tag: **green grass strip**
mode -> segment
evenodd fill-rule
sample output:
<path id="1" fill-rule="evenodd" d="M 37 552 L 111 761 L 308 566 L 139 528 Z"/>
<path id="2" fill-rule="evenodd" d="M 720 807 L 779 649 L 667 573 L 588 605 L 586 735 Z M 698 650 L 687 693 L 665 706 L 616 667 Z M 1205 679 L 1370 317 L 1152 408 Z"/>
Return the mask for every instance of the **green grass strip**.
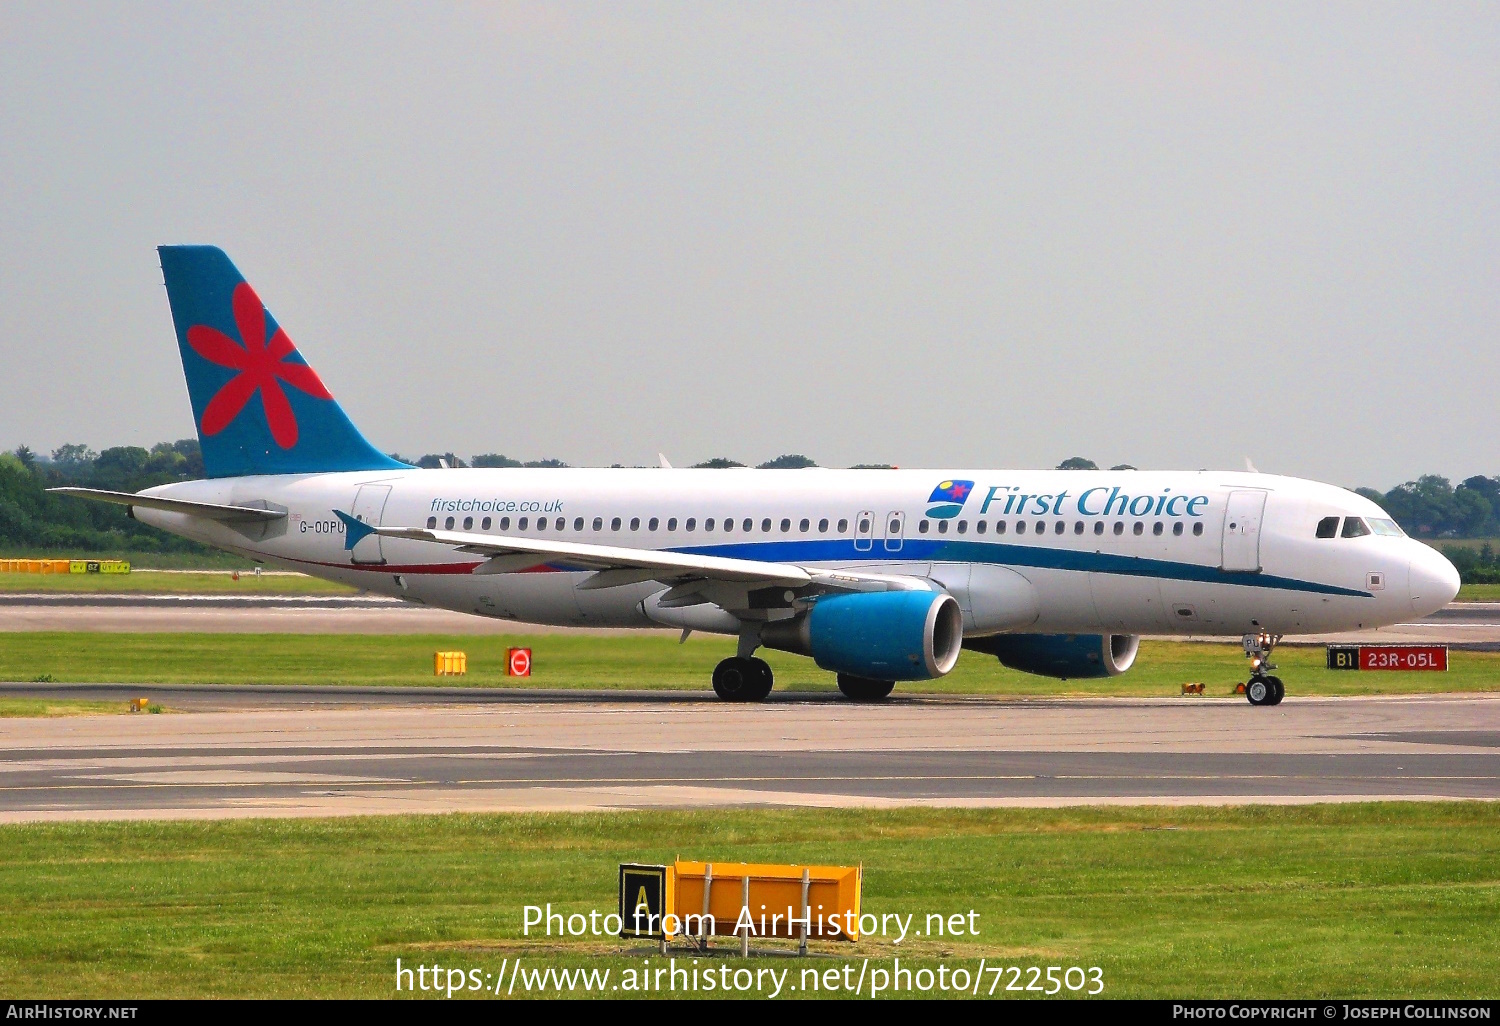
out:
<path id="1" fill-rule="evenodd" d="M 1492 997 L 1500 967 L 1500 807 L 1476 803 L 1407 803 L 1276 808 L 1180 809 L 739 811 L 417 817 L 13 826 L 0 828 L 0 992 L 53 998 L 211 996 L 391 996 L 396 960 L 497 971 L 502 958 L 520 956 L 534 966 L 629 967 L 654 954 L 607 938 L 520 938 L 523 905 L 550 903 L 562 913 L 613 910 L 619 861 L 667 862 L 676 856 L 739 861 L 864 864 L 866 912 L 928 914 L 979 911 L 979 937 L 911 939 L 901 948 L 879 938 L 825 950 L 860 958 L 902 956 L 914 965 L 995 963 L 1102 967 L 1108 997 Z"/>
<path id="2" fill-rule="evenodd" d="M 544 688 L 707 689 L 714 664 L 733 653 L 733 639 L 696 636 L 681 646 L 672 638 L 623 632 L 617 636 L 554 634 L 515 636 L 212 634 L 166 633 L 17 632 L 0 635 L 0 681 L 188 683 L 519 686 Z M 900 684 L 897 691 L 909 693 L 1024 695 L 1180 695 L 1182 683 L 1204 682 L 1209 694 L 1229 695 L 1249 669 L 1238 645 L 1147 641 L 1133 669 L 1118 678 L 1061 681 L 1005 669 L 993 658 L 966 651 L 954 672 L 941 680 Z M 1291 696 L 1500 691 L 1500 653 L 1453 651 L 1447 673 L 1327 671 L 1323 649 L 1282 647 L 1275 656 Z M 830 690 L 834 677 L 804 657 L 762 651 L 775 670 L 779 689 Z M 465 677 L 433 677 L 433 652 L 440 650 L 467 651 L 469 672 Z M 517 644 L 534 649 L 534 677 L 522 679 L 504 676 L 506 648 Z"/>

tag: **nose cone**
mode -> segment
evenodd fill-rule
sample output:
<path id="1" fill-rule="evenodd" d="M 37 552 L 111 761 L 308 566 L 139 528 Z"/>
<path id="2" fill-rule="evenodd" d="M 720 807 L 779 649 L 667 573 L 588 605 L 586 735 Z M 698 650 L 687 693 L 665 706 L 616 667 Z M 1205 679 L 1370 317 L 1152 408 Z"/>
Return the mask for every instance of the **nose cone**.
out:
<path id="1" fill-rule="evenodd" d="M 1460 577 L 1455 567 L 1438 551 L 1423 546 L 1421 551 L 1413 556 L 1410 566 L 1410 594 L 1413 613 L 1418 616 L 1426 616 L 1442 608 L 1452 601 L 1459 591 Z"/>

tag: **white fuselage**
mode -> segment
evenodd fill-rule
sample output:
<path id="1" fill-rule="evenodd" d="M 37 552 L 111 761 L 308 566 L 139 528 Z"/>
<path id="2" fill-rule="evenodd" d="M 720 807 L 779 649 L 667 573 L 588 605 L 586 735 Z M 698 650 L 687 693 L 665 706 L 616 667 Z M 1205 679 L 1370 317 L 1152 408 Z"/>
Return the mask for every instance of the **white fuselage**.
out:
<path id="1" fill-rule="evenodd" d="M 1452 566 L 1431 548 L 1403 536 L 1316 537 L 1317 525 L 1330 517 L 1385 518 L 1376 505 L 1342 488 L 1274 475 L 1204 472 L 721 470 L 623 469 L 453 469 L 225 478 L 162 486 L 145 494 L 224 504 L 286 508 L 287 518 L 266 524 L 231 525 L 140 507 L 133 514 L 143 522 L 272 564 L 412 601 L 485 616 L 552 625 L 625 627 L 682 626 L 734 634 L 737 622 L 717 608 L 661 609 L 651 601 L 667 587 L 654 581 L 593 590 L 576 587 L 593 573 L 560 565 L 519 573 L 484 573 L 485 558 L 430 542 L 370 536 L 349 549 L 338 509 L 376 526 L 419 527 L 735 557 L 824 568 L 853 568 L 932 579 L 982 606 L 989 575 L 1010 570 L 1030 584 L 1029 594 L 993 596 L 1008 612 L 969 623 L 972 633 L 1275 634 L 1354 630 L 1391 624 L 1430 613 L 1450 601 L 1459 586 Z M 974 482 L 960 502 L 938 503 L 928 497 L 947 481 Z"/>

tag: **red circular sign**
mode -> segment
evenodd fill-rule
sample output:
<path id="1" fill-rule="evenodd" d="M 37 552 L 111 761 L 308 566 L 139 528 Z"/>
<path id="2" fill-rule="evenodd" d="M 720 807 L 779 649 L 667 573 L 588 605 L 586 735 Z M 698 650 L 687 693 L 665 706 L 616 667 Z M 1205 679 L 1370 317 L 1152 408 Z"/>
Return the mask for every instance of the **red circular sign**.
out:
<path id="1" fill-rule="evenodd" d="M 527 648 L 511 648 L 508 652 L 508 671 L 510 676 L 526 677 L 531 675 L 531 650 Z"/>

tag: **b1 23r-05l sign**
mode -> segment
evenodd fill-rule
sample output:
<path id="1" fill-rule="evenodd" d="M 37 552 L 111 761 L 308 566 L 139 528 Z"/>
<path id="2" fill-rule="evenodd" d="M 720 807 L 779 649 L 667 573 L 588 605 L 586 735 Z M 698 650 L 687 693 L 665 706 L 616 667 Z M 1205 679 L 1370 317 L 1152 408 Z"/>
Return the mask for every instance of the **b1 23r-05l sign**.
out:
<path id="1" fill-rule="evenodd" d="M 1367 645 L 1363 646 L 1327 646 L 1327 669 L 1334 670 L 1446 671 L 1448 667 L 1448 649 L 1442 645 Z"/>

